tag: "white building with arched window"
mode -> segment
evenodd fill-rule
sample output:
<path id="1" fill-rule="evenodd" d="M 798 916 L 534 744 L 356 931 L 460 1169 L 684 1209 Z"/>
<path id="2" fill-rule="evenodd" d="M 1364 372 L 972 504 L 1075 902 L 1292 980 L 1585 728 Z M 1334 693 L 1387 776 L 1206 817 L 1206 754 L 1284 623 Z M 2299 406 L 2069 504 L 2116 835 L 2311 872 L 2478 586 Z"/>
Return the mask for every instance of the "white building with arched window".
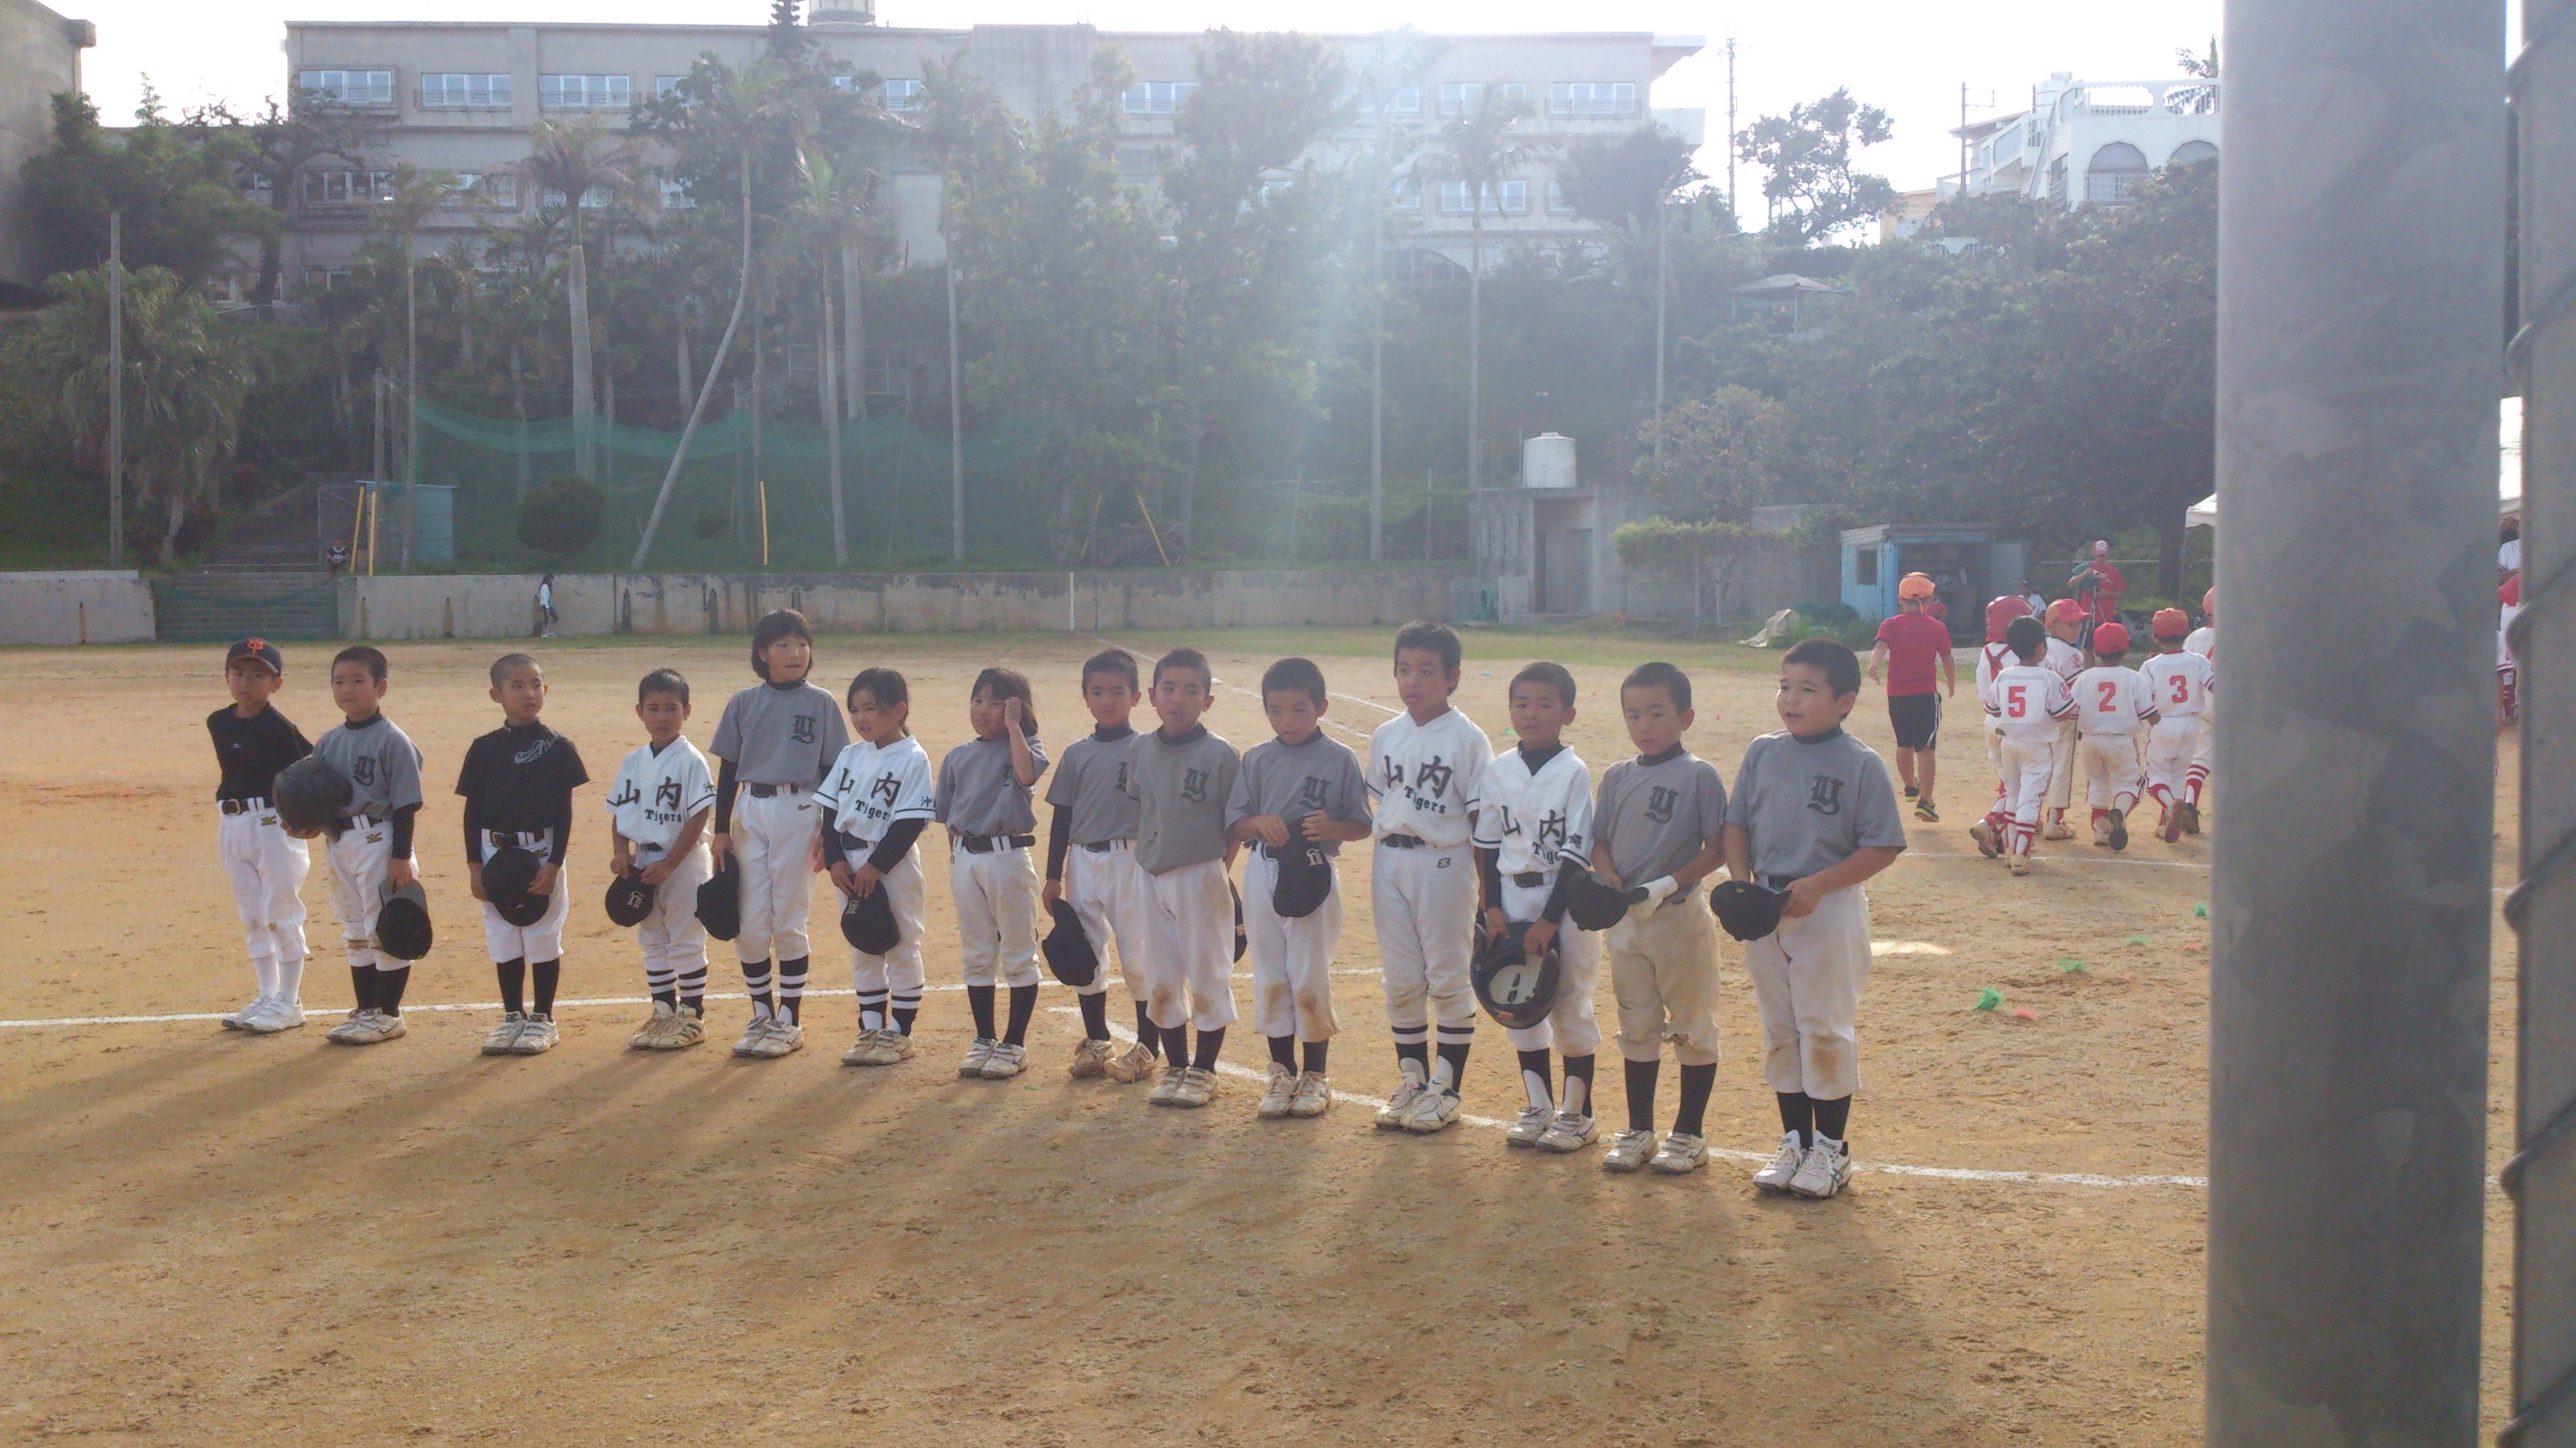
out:
<path id="1" fill-rule="evenodd" d="M 1934 203 L 1958 194 L 2014 193 L 2072 208 L 2123 203 L 2140 180 L 2169 164 L 2210 160 L 2218 155 L 2220 84 L 2196 77 L 2143 81 L 2089 82 L 2062 71 L 2031 89 L 2029 108 L 1976 121 L 1950 132 L 1963 143 L 1966 167 L 1922 191 L 1905 193 L 1881 224 L 1886 236 L 1909 236 Z"/>

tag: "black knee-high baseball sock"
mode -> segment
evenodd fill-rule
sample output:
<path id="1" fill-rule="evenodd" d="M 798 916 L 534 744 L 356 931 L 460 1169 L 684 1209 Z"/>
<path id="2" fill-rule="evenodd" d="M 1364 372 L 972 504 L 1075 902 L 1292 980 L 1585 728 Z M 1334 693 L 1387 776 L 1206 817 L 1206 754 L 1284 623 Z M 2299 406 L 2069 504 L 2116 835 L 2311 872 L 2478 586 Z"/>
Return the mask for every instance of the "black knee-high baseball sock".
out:
<path id="1" fill-rule="evenodd" d="M 531 963 L 530 970 L 533 979 L 534 1013 L 551 1017 L 560 979 L 561 961 L 557 960 Z"/>
<path id="2" fill-rule="evenodd" d="M 1552 1077 L 1552 1054 L 1548 1049 L 1518 1050 L 1517 1055 L 1523 1084 L 1531 1107 L 1544 1110 L 1553 1108 L 1555 1104 Z"/>
<path id="3" fill-rule="evenodd" d="M 524 1012 L 524 990 L 526 963 L 522 958 L 497 963 L 495 967 L 501 1000 L 506 1012 L 516 1014 Z"/>
<path id="4" fill-rule="evenodd" d="M 1086 1038 L 1093 1041 L 1108 1041 L 1110 1037 L 1107 1021 L 1106 991 L 1078 995 L 1078 1004 L 1082 1013 Z"/>
<path id="5" fill-rule="evenodd" d="M 377 970 L 377 1006 L 380 1012 L 399 1017 L 401 1003 L 411 971 L 409 965 L 393 970 Z"/>
<path id="6" fill-rule="evenodd" d="M 1400 1069 L 1408 1078 L 1420 1083 L 1428 1083 L 1431 1076 L 1429 1038 L 1430 1032 L 1427 1026 L 1393 1028 L 1394 1047 Z M 1406 1062 L 1413 1063 L 1408 1069 Z"/>
<path id="7" fill-rule="evenodd" d="M 1293 1035 L 1267 1037 L 1271 1060 L 1293 1072 L 1297 1069 L 1296 1050 L 1297 1042 Z"/>
<path id="8" fill-rule="evenodd" d="M 1625 1060 L 1625 1080 L 1630 1130 L 1652 1130 L 1653 1108 L 1660 1058 L 1646 1061 Z"/>
<path id="9" fill-rule="evenodd" d="M 896 1030 L 907 1037 L 911 1035 L 913 1024 L 917 1016 L 919 1007 L 896 1005 L 891 1008 L 889 1012 Z"/>
<path id="10" fill-rule="evenodd" d="M 1136 1021 L 1135 1033 L 1139 1041 L 1144 1044 L 1151 1053 L 1159 1056 L 1163 1050 L 1160 1029 L 1152 1020 L 1147 1002 L 1137 1000 L 1134 1004 Z"/>
<path id="11" fill-rule="evenodd" d="M 753 1007 L 755 1018 L 767 1017 L 775 1014 L 775 1003 L 771 962 L 765 957 L 756 961 L 742 961 L 741 967 L 748 996 Z"/>
<path id="12" fill-rule="evenodd" d="M 1037 1004 L 1040 987 L 1036 984 L 1011 986 L 1008 1019 L 1004 1039 L 1009 1045 L 1024 1045 L 1030 1022 Z"/>
<path id="13" fill-rule="evenodd" d="M 1436 1083 L 1442 1075 L 1439 1066 L 1446 1065 L 1446 1089 L 1454 1095 L 1460 1091 L 1469 1052 L 1469 1044 L 1462 1041 L 1442 1040 L 1437 1047 L 1437 1064 L 1434 1068 L 1433 1078 Z"/>
<path id="14" fill-rule="evenodd" d="M 790 1023 L 801 1023 L 801 1008 L 811 957 L 790 958 L 778 961 L 778 1008 Z"/>
<path id="15" fill-rule="evenodd" d="M 1784 1131 L 1798 1134 L 1801 1150 L 1811 1145 L 1816 1123 L 1816 1111 L 1817 1103 L 1803 1093 L 1784 1092 L 1775 1094 Z"/>
<path id="16" fill-rule="evenodd" d="M 351 966 L 351 973 L 355 1006 L 361 1010 L 375 1009 L 377 1001 L 377 985 L 379 974 L 371 964 Z"/>
<path id="17" fill-rule="evenodd" d="M 1189 1062 L 1188 1030 L 1185 1024 L 1169 1028 L 1157 1028 L 1161 1041 L 1163 1059 L 1171 1066 L 1183 1066 Z"/>
<path id="18" fill-rule="evenodd" d="M 651 1002 L 676 1008 L 679 1002 L 676 988 L 666 987 L 659 989 L 652 989 L 648 992 Z"/>
<path id="19" fill-rule="evenodd" d="M 1679 1069 L 1679 1102 L 1674 1131 L 1693 1136 L 1704 1135 L 1704 1113 L 1713 1088 L 1717 1068 L 1715 1062 L 1707 1065 L 1682 1064 Z"/>
<path id="20" fill-rule="evenodd" d="M 1227 1030 L 1221 1027 L 1214 1030 L 1202 1030 L 1199 1034 L 1195 1056 L 1192 1061 L 1193 1068 L 1203 1071 L 1213 1071 L 1216 1067 Z"/>
<path id="21" fill-rule="evenodd" d="M 996 1039 L 998 1034 L 996 1026 L 995 999 L 996 987 L 969 985 L 965 987 L 973 1018 L 976 1038 L 986 1040 Z"/>
<path id="22" fill-rule="evenodd" d="M 1567 1056 L 1564 1060 L 1564 1087 L 1559 1104 L 1560 1111 L 1580 1115 L 1591 1115 L 1595 1057 L 1589 1054 L 1582 1056 Z"/>
<path id="23" fill-rule="evenodd" d="M 679 1003 L 703 1015 L 704 1011 L 703 1003 L 707 982 L 707 973 L 703 963 L 693 963 L 682 970 L 675 983 Z"/>
<path id="24" fill-rule="evenodd" d="M 1851 1107 L 1851 1098 L 1847 1096 L 1839 1099 L 1814 1101 L 1815 1133 L 1820 1136 L 1847 1144 L 1848 1121 Z"/>
<path id="25" fill-rule="evenodd" d="M 1303 1042 L 1304 1068 L 1306 1072 L 1320 1076 L 1326 1074 L 1330 1041 Z"/>

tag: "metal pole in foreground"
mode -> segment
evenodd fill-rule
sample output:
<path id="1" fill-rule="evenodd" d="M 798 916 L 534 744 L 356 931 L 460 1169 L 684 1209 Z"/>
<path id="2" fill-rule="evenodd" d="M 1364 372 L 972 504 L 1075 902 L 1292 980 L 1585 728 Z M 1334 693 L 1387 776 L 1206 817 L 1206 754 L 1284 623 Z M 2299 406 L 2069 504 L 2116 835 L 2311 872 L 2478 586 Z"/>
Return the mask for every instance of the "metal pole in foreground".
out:
<path id="1" fill-rule="evenodd" d="M 108 559 L 111 567 L 121 567 L 124 548 L 124 531 L 122 487 L 124 452 L 123 425 L 123 384 L 124 380 L 122 318 L 121 212 L 111 212 L 107 287 L 108 293 L 108 324 L 109 382 L 106 475 L 109 510 Z"/>
<path id="2" fill-rule="evenodd" d="M 2523 29 L 2530 42 L 2511 68 L 2521 159 L 2521 326 L 2509 351 L 2524 387 L 2523 608 L 2512 632 L 2522 692 L 2520 861 L 2524 878 L 2507 902 L 2506 917 L 2519 933 L 2517 1153 L 2501 1175 L 2515 1207 L 2512 1415 L 2500 1443 L 2561 1448 L 2576 1444 L 2576 1188 L 2576 971 L 2569 947 L 2576 938 L 2576 694 L 2576 496 L 2576 172 L 2576 4 L 2576 0 L 2525 0 Z"/>
<path id="3" fill-rule="evenodd" d="M 2215 840 L 2206 1442 L 2231 1448 L 2474 1444 L 2478 1419 L 2493 748 L 2491 713 L 2504 146 L 2502 10 L 2488 0 L 2231 0 L 2221 154 L 2217 470 L 2222 509 L 2217 571 L 2228 599 L 2217 766 L 2227 796 Z M 2321 608 L 2350 624 L 2317 636 Z"/>

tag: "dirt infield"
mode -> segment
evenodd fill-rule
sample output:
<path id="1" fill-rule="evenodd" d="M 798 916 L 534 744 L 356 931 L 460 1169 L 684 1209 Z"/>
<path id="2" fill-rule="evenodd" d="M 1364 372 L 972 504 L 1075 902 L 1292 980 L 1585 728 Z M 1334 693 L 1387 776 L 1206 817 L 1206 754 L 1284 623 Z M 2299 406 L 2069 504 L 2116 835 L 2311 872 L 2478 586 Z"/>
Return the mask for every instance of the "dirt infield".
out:
<path id="1" fill-rule="evenodd" d="M 839 1068 L 855 1015 L 846 994 L 808 1002 L 809 1050 L 776 1064 L 728 1057 L 745 1005 L 713 1003 L 710 1046 L 672 1057 L 628 1052 L 638 1005 L 568 1005 L 559 1049 L 538 1059 L 479 1057 L 494 987 L 464 887 L 453 780 L 466 743 L 498 720 L 483 679 L 492 644 L 395 644 L 388 710 L 428 753 L 419 856 L 442 941 L 412 980 L 406 1040 L 355 1051 L 320 1040 L 350 995 L 316 853 L 307 1030 L 253 1039 L 198 1021 L 70 1025 L 64 1019 L 220 1012 L 251 987 L 213 841 L 213 768 L 201 719 L 224 702 L 219 648 L 7 652 L 27 690 L 0 771 L 0 926 L 8 938 L 0 1056 L 0 1439 L 138 1443 L 1090 1443 L 2189 1444 L 2200 1438 L 2207 1001 L 2207 839 L 2137 840 L 2125 856 L 2047 843 L 2027 881 L 1977 857 L 1963 830 L 1992 787 L 1965 708 L 1953 706 L 1941 826 L 1908 825 L 1915 847 L 1871 889 L 1879 958 L 1864 1001 L 1854 1189 L 1830 1204 L 1757 1198 L 1738 1159 L 1684 1179 L 1606 1176 L 1596 1151 L 1567 1159 L 1507 1151 L 1490 1125 L 1419 1138 L 1379 1134 L 1351 1102 L 1316 1121 L 1259 1122 L 1241 1077 L 1202 1113 L 1149 1110 L 1142 1089 L 1062 1076 L 1078 1027 L 1069 990 L 1048 985 L 1026 1077 L 1000 1084 L 954 1078 L 969 1034 L 944 868 L 930 869 L 930 983 L 919 1057 L 888 1071 Z M 635 742 L 634 680 L 667 663 L 692 678 L 701 747 L 747 664 L 732 640 L 547 642 L 551 723 L 580 743 L 595 781 L 578 795 L 564 997 L 641 997 L 633 940 L 603 918 L 606 779 Z M 1667 656 L 1692 668 L 1701 697 L 1692 746 L 1731 778 L 1746 741 L 1774 726 L 1768 657 L 1622 636 L 1474 634 L 1459 703 L 1503 744 L 1507 677 L 1530 656 L 1571 663 L 1584 693 L 1569 740 L 1597 772 L 1626 754 L 1615 681 L 1636 660 Z M 1091 641 L 1057 636 L 825 638 L 815 676 L 834 689 L 869 662 L 903 668 L 933 758 L 962 737 L 973 672 L 998 661 L 1031 673 L 1051 746 L 1087 731 L 1074 674 Z M 1354 747 L 1395 703 L 1379 633 L 1201 635 L 1224 682 L 1247 687 L 1280 651 L 1317 656 Z M 1368 1097 L 1392 1090 L 1360 845 L 1347 847 L 1335 1086 Z M 1749 989 L 1729 943 L 1712 1143 L 1742 1153 L 1777 1142 Z M 2489 1155 L 2500 1164 L 2511 1137 L 2512 948 L 2498 921 Z M 2487 1427 L 2502 1421 L 2507 1210 L 2490 1195 Z M 1488 1024 L 1465 1082 L 1468 1113 L 1508 1119 L 1521 1102 L 1506 1043 Z M 330 724 L 325 645 L 294 645 L 280 707 L 312 737 Z M 1209 725 L 1244 748 L 1267 736 L 1256 699 L 1224 689 Z M 2512 741 L 2499 784 L 2499 880 L 2510 879 Z M 845 955 L 819 931 L 813 985 L 848 990 Z M 1853 716 L 1857 733 L 1889 752 L 1884 703 L 1873 689 Z M 1605 1124 L 1625 1114 L 1613 1046 L 1598 1076 Z M 1257 1068 L 1265 1052 L 1247 1021 L 1228 1040 L 1229 1061 Z M 715 945 L 713 989 L 741 990 L 729 946 Z"/>

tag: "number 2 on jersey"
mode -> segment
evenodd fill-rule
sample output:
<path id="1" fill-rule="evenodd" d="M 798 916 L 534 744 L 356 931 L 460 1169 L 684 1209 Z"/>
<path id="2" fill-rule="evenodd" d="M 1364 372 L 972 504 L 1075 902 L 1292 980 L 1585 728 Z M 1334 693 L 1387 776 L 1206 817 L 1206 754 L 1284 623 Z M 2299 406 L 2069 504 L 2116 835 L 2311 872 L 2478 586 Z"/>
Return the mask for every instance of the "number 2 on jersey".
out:
<path id="1" fill-rule="evenodd" d="M 2108 714 L 2117 712 L 2117 696 L 2119 684 L 2116 680 L 2098 680 L 2099 700 L 2096 711 Z"/>

